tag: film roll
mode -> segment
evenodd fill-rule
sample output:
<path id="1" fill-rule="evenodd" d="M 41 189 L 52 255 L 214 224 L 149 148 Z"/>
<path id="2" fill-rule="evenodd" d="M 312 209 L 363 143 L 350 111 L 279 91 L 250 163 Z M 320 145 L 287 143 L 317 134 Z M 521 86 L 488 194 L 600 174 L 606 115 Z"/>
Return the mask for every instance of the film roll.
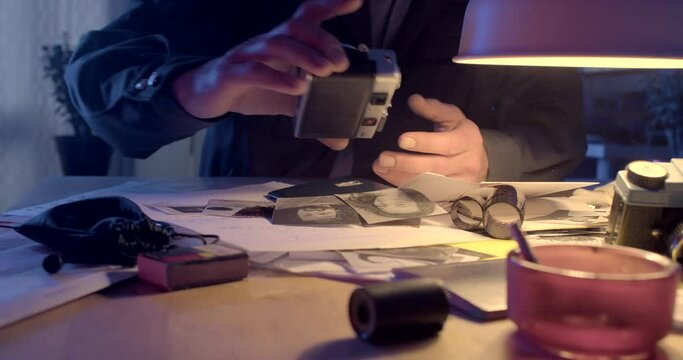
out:
<path id="1" fill-rule="evenodd" d="M 524 194 L 518 191 L 514 186 L 508 185 L 496 185 L 495 190 L 492 196 L 488 198 L 483 208 L 484 216 L 482 223 L 487 233 L 494 238 L 505 239 L 511 238 L 511 234 L 509 228 L 511 224 L 516 224 L 521 227 L 524 219 L 524 212 L 526 200 Z"/>
<path id="2" fill-rule="evenodd" d="M 509 231 L 509 225 L 517 223 L 520 227 L 523 221 L 526 200 L 525 195 L 510 185 L 494 185 L 490 186 L 483 186 L 463 195 L 454 201 L 450 212 L 451 220 L 457 228 L 470 231 L 475 230 L 482 226 L 487 233 L 494 238 L 508 239 L 512 236 Z"/>
<path id="3" fill-rule="evenodd" d="M 374 343 L 386 343 L 413 340 L 434 336 L 441 330 L 449 312 L 449 305 L 446 291 L 441 281 L 434 279 L 412 279 L 397 282 L 371 285 L 363 288 L 356 289 L 352 294 L 349 301 L 349 315 L 352 326 L 360 339 Z"/>
<path id="4" fill-rule="evenodd" d="M 451 219 L 458 228 L 464 230 L 475 230 L 480 226 L 483 219 L 483 206 L 485 202 L 483 197 L 476 195 L 464 195 L 454 201 L 450 214 Z"/>

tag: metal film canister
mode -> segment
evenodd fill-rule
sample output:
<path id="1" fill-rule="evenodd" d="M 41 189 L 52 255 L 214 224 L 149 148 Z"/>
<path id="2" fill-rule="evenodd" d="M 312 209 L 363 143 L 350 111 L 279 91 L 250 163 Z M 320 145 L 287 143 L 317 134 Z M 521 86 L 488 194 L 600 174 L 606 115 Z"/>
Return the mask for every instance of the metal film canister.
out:
<path id="1" fill-rule="evenodd" d="M 496 185 L 495 190 L 492 196 L 488 198 L 484 206 L 483 226 L 488 234 L 495 238 L 506 239 L 512 237 L 509 228 L 511 224 L 518 224 L 521 228 L 524 218 L 524 212 L 526 200 L 525 196 L 514 187 L 510 185 Z"/>
<path id="2" fill-rule="evenodd" d="M 374 343 L 386 343 L 412 340 L 430 337 L 435 335 L 441 330 L 449 312 L 449 305 L 446 291 L 441 281 L 434 279 L 411 279 L 397 282 L 377 284 L 357 289 L 352 293 L 349 303 L 349 315 L 352 326 L 360 339 Z"/>

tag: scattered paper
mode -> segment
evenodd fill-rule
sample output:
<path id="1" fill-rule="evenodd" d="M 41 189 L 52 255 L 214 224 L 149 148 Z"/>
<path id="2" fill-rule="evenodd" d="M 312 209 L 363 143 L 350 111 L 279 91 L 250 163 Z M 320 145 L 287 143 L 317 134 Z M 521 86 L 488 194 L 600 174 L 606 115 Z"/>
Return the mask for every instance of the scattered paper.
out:
<path id="1" fill-rule="evenodd" d="M 160 212 L 167 215 L 181 215 L 198 214 L 202 214 L 204 210 L 204 205 L 181 205 L 159 204 L 144 204 L 148 208 Z"/>
<path id="2" fill-rule="evenodd" d="M 119 281 L 135 276 L 136 268 L 123 268 L 119 266 L 79 266 L 66 263 L 58 274 L 48 274 L 41 266 L 43 259 L 50 251 L 46 247 L 28 240 L 16 233 L 3 233 L 0 237 L 0 268 L 0 309 L 0 328 L 40 312 L 103 289 Z M 9 247 L 8 242 L 15 245 Z"/>
<path id="3" fill-rule="evenodd" d="M 466 262 L 477 261 L 492 256 L 461 249 L 447 245 L 435 245 L 437 246 L 374 250 L 376 249 L 365 250 L 345 251 L 340 253 L 353 269 L 357 273 L 377 273 L 390 272 L 396 268 L 443 264 L 459 262 Z"/>
<path id="4" fill-rule="evenodd" d="M 447 201 L 452 201 L 464 194 L 483 185 L 488 185 L 505 184 L 514 186 L 528 198 L 543 196 L 572 190 L 598 184 L 595 182 L 490 182 L 474 183 L 456 179 L 438 174 L 428 173 L 421 173 L 400 188 L 407 188 L 414 189 L 422 193 L 434 202 Z"/>

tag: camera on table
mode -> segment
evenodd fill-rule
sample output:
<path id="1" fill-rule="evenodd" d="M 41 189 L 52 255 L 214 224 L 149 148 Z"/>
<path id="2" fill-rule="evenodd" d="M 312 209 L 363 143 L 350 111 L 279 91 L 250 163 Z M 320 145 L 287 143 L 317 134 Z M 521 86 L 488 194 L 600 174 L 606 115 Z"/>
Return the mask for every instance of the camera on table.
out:
<path id="1" fill-rule="evenodd" d="M 395 91 L 400 87 L 401 77 L 394 52 L 386 49 L 370 49 L 366 51 L 344 47 L 350 63 L 349 69 L 342 73 L 336 73 L 328 77 L 317 77 L 300 70 L 301 74 L 309 84 L 309 91 L 300 98 L 295 115 L 294 136 L 298 138 L 360 138 L 371 139 L 377 131 L 382 131 L 388 116 L 388 111 Z"/>
<path id="2" fill-rule="evenodd" d="M 615 182 L 615 191 L 607 231 L 607 243 L 630 246 L 652 251 L 667 255 L 683 264 L 683 158 L 677 158 L 668 163 L 660 162 L 636 161 L 628 164 L 626 169 L 618 172 Z"/>

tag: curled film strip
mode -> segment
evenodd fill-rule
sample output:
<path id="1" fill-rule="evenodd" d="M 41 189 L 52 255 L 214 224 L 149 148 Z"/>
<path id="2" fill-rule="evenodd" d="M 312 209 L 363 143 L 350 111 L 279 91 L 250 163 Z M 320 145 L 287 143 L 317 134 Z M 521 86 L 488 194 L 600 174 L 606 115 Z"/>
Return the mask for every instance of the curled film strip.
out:
<path id="1" fill-rule="evenodd" d="M 524 212 L 526 200 L 525 195 L 510 185 L 494 185 L 481 187 L 463 195 L 454 201 L 450 214 L 452 221 L 459 229 L 468 230 L 475 230 L 481 226 L 491 236 L 495 238 L 509 239 L 511 237 L 509 226 L 515 223 L 521 227 L 524 219 Z"/>

